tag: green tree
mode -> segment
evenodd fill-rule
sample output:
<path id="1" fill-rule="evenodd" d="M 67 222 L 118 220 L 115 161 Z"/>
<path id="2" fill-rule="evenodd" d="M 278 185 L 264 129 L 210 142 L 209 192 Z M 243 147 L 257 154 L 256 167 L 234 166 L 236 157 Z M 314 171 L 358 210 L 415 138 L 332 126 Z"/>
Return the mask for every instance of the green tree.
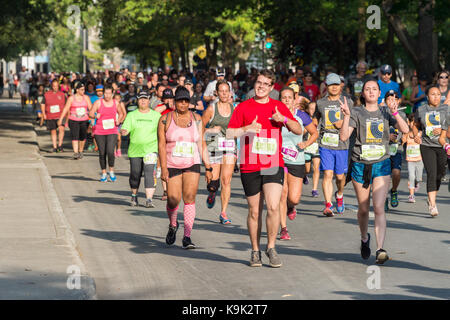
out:
<path id="1" fill-rule="evenodd" d="M 54 37 L 52 41 L 50 52 L 50 66 L 53 71 L 59 72 L 72 71 L 76 72 L 81 70 L 82 66 L 82 48 L 79 37 L 78 39 L 72 30 L 67 28 L 58 27 L 55 31 Z"/>

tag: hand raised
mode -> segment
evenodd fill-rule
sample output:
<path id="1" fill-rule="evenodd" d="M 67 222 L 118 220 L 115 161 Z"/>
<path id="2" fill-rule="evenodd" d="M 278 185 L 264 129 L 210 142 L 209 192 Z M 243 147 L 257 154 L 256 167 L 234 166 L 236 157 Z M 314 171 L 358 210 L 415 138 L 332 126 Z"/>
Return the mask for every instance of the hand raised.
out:
<path id="1" fill-rule="evenodd" d="M 261 124 L 257 122 L 258 118 L 258 116 L 256 116 L 252 123 L 248 126 L 247 127 L 246 131 L 254 132 L 255 133 L 259 133 L 261 130 L 262 126 Z"/>

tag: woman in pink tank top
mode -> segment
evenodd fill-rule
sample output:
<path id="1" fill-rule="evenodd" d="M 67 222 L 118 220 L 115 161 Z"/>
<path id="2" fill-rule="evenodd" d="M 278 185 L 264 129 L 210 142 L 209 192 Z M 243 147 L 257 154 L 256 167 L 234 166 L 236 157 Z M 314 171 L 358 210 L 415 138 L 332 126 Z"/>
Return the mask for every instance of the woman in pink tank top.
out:
<path id="1" fill-rule="evenodd" d="M 123 121 L 125 115 L 122 109 L 117 107 L 117 103 L 113 98 L 113 90 L 111 86 L 107 85 L 104 90 L 104 98 L 97 100 L 94 104 L 88 116 L 92 119 L 96 118 L 96 124 L 93 129 L 94 137 L 98 146 L 99 152 L 99 161 L 102 172 L 100 180 L 102 182 L 107 182 L 106 163 L 106 156 L 108 157 L 109 173 L 109 177 L 111 182 L 117 181 L 114 172 L 115 155 L 114 153 L 117 142 L 118 128 L 118 124 Z"/>
<path id="2" fill-rule="evenodd" d="M 62 119 L 69 113 L 69 117 L 68 125 L 70 129 L 74 154 L 73 158 L 76 160 L 82 158 L 87 135 L 87 131 L 89 124 L 89 112 L 92 107 L 89 97 L 84 94 L 85 90 L 84 83 L 79 82 L 74 86 L 75 94 L 69 97 L 58 121 L 58 125 L 62 125 Z"/>
<path id="3" fill-rule="evenodd" d="M 167 204 L 166 208 L 170 223 L 168 232 L 166 238 L 166 243 L 171 246 L 175 241 L 178 227 L 177 216 L 178 206 L 182 197 L 184 202 L 184 237 L 182 243 L 183 249 L 193 249 L 195 246 L 190 239 L 196 213 L 195 202 L 200 175 L 200 169 L 202 154 L 202 141 L 203 125 L 199 115 L 189 111 L 190 93 L 185 87 L 179 86 L 175 93 L 175 105 L 176 109 L 161 117 L 158 126 L 158 136 L 159 152 L 161 167 L 161 179 L 167 183 Z"/>

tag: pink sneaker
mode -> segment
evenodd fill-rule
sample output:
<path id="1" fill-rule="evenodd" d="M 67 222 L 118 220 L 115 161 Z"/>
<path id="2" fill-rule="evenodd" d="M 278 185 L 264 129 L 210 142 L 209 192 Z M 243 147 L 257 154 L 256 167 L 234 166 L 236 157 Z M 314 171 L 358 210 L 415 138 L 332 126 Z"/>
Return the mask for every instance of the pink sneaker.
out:
<path id="1" fill-rule="evenodd" d="M 282 228 L 280 234 L 280 240 L 291 240 L 291 238 L 286 227 L 284 228 Z"/>
<path id="2" fill-rule="evenodd" d="M 121 149 L 118 149 L 115 154 L 116 157 L 121 157 L 122 156 Z"/>
<path id="3" fill-rule="evenodd" d="M 287 213 L 287 215 L 290 220 L 294 220 L 296 218 L 297 212 L 295 207 L 291 208 Z"/>

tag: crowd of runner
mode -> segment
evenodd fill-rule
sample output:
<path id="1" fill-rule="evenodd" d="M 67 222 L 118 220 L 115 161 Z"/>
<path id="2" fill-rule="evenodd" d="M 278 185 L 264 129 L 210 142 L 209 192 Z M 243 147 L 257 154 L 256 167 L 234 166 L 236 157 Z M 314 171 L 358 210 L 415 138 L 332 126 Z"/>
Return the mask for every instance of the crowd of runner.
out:
<path id="1" fill-rule="evenodd" d="M 298 68 L 292 73 L 276 74 L 272 71 L 241 68 L 235 76 L 230 69 L 218 68 L 213 72 L 179 73 L 174 69 L 150 73 L 133 71 L 60 74 L 30 74 L 24 67 L 18 77 L 22 108 L 31 103 L 41 125 L 45 122 L 51 136 L 52 152 L 61 152 L 66 126 L 70 129 L 74 161 L 82 159 L 85 148 L 99 152 L 100 182 L 116 181 L 114 170 L 115 159 L 122 156 L 122 140 L 127 142 L 127 153 L 130 165 L 131 206 L 155 207 L 153 199 L 157 183 L 161 180 L 169 225 L 166 241 L 169 246 L 175 244 L 178 226 L 178 206 L 183 199 L 184 236 L 181 244 L 184 249 L 196 248 L 191 239 L 196 213 L 196 195 L 199 187 L 200 173 L 204 165 L 208 194 L 207 207 L 213 209 L 219 189 L 221 204 L 218 221 L 225 225 L 233 223 L 227 211 L 231 195 L 231 181 L 233 174 L 239 172 L 248 206 L 247 224 L 251 245 L 250 267 L 262 266 L 260 242 L 264 202 L 266 206 L 267 247 L 265 251 L 271 267 L 279 267 L 283 264 L 275 249 L 277 237 L 281 240 L 291 240 L 287 227 L 287 219 L 294 220 L 301 200 L 303 184 L 312 183 L 312 197 L 318 198 L 322 191 L 324 202 L 323 215 L 330 217 L 345 212 L 344 188 L 351 180 L 358 203 L 358 222 L 361 234 L 361 257 L 367 260 L 371 255 L 368 227 L 371 197 L 375 216 L 376 263 L 382 264 L 390 258 L 384 248 L 386 230 L 386 211 L 399 205 L 398 192 L 403 160 L 407 161 L 409 202 L 414 204 L 425 168 L 429 215 L 435 217 L 439 214 L 436 202 L 436 194 L 446 173 L 450 152 L 449 71 L 439 71 L 432 82 L 420 75 L 411 77 L 411 86 L 401 92 L 399 84 L 391 80 L 393 71 L 390 65 L 380 66 L 378 74 L 367 74 L 368 64 L 362 61 L 356 65 L 356 73 L 347 79 L 330 69 L 322 83 L 314 83 L 314 75 L 308 68 Z M 139 203 L 138 192 L 143 175 L 146 201 Z M 323 172 L 322 187 L 319 191 L 320 172 Z M 11 87 L 15 90 L 14 76 L 10 76 Z"/>

